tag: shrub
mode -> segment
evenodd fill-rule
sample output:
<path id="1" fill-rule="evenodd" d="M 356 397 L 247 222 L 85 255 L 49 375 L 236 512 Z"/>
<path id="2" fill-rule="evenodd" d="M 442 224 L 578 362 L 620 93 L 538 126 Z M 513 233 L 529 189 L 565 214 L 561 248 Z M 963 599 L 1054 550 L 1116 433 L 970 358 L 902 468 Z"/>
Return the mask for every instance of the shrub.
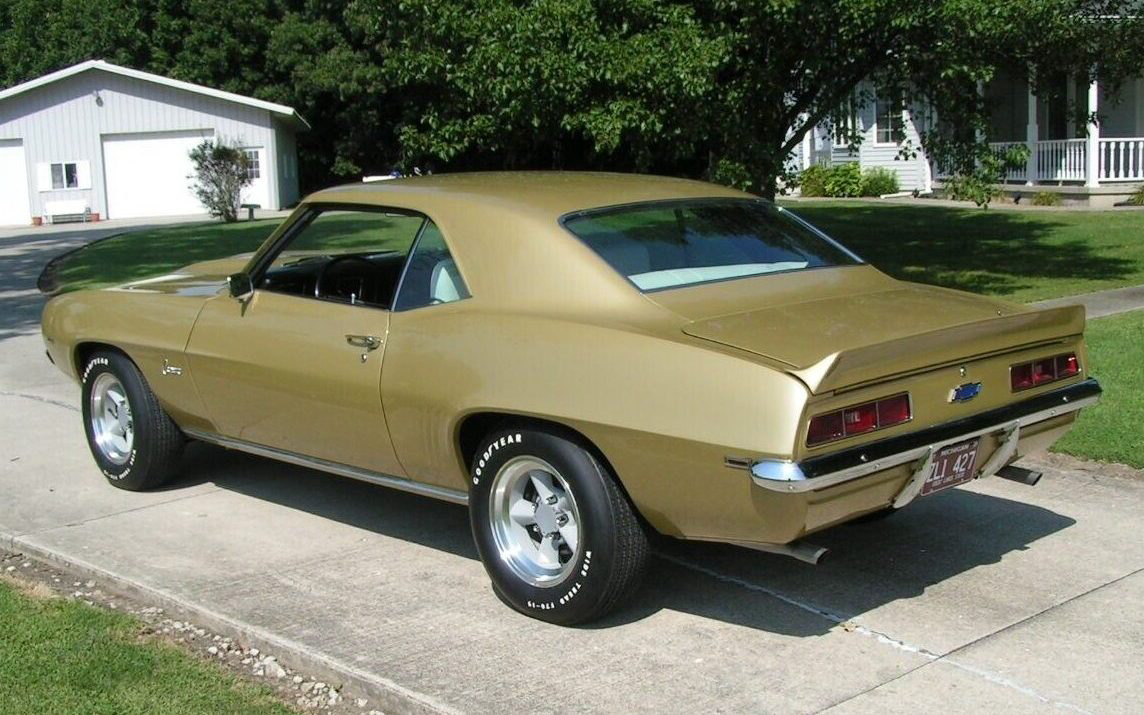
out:
<path id="1" fill-rule="evenodd" d="M 194 168 L 194 173 L 188 177 L 191 181 L 191 189 L 210 214 L 228 223 L 237 221 L 242 189 L 252 182 L 248 174 L 249 160 L 243 151 L 222 141 L 205 140 L 189 152 Z"/>
<path id="2" fill-rule="evenodd" d="M 1059 194 L 1047 191 L 1040 191 L 1033 195 L 1031 202 L 1032 205 L 1041 206 L 1057 206 L 1061 204 L 1061 198 Z"/>
<path id="3" fill-rule="evenodd" d="M 1144 185 L 1141 185 L 1131 196 L 1128 200 L 1129 204 L 1137 206 L 1144 206 Z"/>
<path id="4" fill-rule="evenodd" d="M 879 196 L 898 192 L 900 187 L 897 173 L 884 167 L 873 167 L 868 169 L 863 173 L 861 185 L 861 196 Z"/>
<path id="5" fill-rule="evenodd" d="M 711 177 L 714 182 L 744 191 L 749 190 L 752 182 L 749 169 L 742 163 L 722 158 L 714 164 Z"/>
<path id="6" fill-rule="evenodd" d="M 956 175 L 943 180 L 943 187 L 946 197 L 953 200 L 970 201 L 985 209 L 991 201 L 1003 197 L 1003 192 L 988 181 L 974 175 Z"/>
<path id="7" fill-rule="evenodd" d="M 825 181 L 825 187 L 826 195 L 833 197 L 857 197 L 861 195 L 862 181 L 862 174 L 858 163 L 853 162 L 834 167 L 829 172 Z"/>
<path id="8" fill-rule="evenodd" d="M 801 195 L 805 197 L 819 197 L 826 196 L 826 181 L 831 169 L 823 165 L 812 165 L 801 172 L 799 179 L 801 188 Z"/>

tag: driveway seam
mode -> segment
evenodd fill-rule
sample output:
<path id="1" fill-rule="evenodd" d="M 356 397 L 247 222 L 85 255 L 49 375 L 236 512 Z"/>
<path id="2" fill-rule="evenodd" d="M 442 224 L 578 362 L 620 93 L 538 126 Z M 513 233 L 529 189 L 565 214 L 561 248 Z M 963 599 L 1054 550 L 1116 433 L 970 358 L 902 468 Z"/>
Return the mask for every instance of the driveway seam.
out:
<path id="1" fill-rule="evenodd" d="M 1140 573 L 1143 569 L 1137 569 L 1060 602 L 955 648 L 948 653 L 940 655 L 920 646 L 914 645 L 863 625 L 829 610 L 787 595 L 779 591 L 702 566 L 677 557 L 657 553 L 659 558 L 724 582 L 765 594 L 782 602 L 825 619 L 843 627 L 848 632 L 855 632 L 901 651 L 918 655 L 927 661 L 892 678 L 837 702 L 823 709 L 828 710 L 899 679 L 912 672 L 932 664 L 943 663 L 959 669 L 1042 702 L 1089 715 L 1089 712 L 1073 704 L 1043 695 L 1032 688 L 993 672 L 958 662 L 948 657 L 975 644 L 1009 630 L 1070 602 Z"/>
<path id="2" fill-rule="evenodd" d="M 45 397 L 29 394 L 4 390 L 0 390 L 0 397 L 13 397 L 31 400 L 64 408 L 74 412 L 80 412 L 79 408 L 72 404 L 57 400 Z"/>
<path id="3" fill-rule="evenodd" d="M 165 500 L 94 516 L 77 521 L 47 527 L 31 531 L 21 532 L 15 532 L 7 535 L 8 539 L 13 541 L 21 538 L 48 534 L 60 530 L 81 527 L 98 521 L 153 508 L 212 494 L 222 491 L 222 487 L 215 487 L 208 490 L 180 496 Z"/>

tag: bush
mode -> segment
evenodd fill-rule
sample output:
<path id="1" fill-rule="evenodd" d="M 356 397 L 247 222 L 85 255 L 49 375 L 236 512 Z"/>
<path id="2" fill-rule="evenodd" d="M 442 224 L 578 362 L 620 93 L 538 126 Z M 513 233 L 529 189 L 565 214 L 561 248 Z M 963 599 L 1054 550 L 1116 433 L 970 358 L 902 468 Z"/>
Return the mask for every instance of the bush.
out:
<path id="1" fill-rule="evenodd" d="M 1129 204 L 1137 206 L 1144 206 L 1144 185 L 1141 185 L 1131 196 L 1128 200 Z"/>
<path id="2" fill-rule="evenodd" d="M 829 167 L 822 165 L 813 165 L 802 171 L 799 178 L 801 190 L 801 195 L 805 197 L 819 197 L 826 196 L 826 181 L 831 171 Z"/>
<path id="3" fill-rule="evenodd" d="M 897 173 L 884 167 L 873 167 L 868 169 L 863 173 L 861 185 L 861 196 L 879 196 L 898 192 L 900 188 Z"/>
<path id="4" fill-rule="evenodd" d="M 858 163 L 852 162 L 834 167 L 829 172 L 825 181 L 825 191 L 827 196 L 834 197 L 857 197 L 861 195 L 862 181 L 862 174 Z"/>
<path id="5" fill-rule="evenodd" d="M 1059 206 L 1061 203 L 1061 198 L 1059 194 L 1047 191 L 1040 191 L 1033 195 L 1031 202 L 1032 205 L 1041 206 Z"/>
<path id="6" fill-rule="evenodd" d="M 194 173 L 190 176 L 192 189 L 198 199 L 211 215 L 219 218 L 228 223 L 237 221 L 242 189 L 252 182 L 248 174 L 249 161 L 244 151 L 221 141 L 206 140 L 191 150 L 189 155 L 194 166 Z"/>

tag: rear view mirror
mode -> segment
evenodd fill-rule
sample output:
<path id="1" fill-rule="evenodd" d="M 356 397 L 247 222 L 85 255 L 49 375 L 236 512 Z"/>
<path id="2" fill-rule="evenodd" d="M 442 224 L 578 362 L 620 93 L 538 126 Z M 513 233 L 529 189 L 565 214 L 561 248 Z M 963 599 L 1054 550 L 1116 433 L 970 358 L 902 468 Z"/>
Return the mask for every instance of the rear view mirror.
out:
<path id="1" fill-rule="evenodd" d="M 247 274 L 242 272 L 233 274 L 228 277 L 229 291 L 231 296 L 239 300 L 243 300 L 252 295 L 254 289 L 251 277 Z"/>

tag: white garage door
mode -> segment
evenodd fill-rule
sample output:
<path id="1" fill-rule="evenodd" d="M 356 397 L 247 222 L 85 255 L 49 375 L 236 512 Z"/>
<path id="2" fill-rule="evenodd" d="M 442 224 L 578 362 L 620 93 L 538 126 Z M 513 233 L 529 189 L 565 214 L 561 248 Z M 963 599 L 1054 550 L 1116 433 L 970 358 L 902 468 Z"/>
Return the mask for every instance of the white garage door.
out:
<path id="1" fill-rule="evenodd" d="M 28 190 L 27 171 L 22 140 L 0 140 L 0 225 L 27 225 L 31 223 L 31 215 Z"/>
<path id="2" fill-rule="evenodd" d="M 188 154 L 193 148 L 214 134 L 210 129 L 200 131 L 113 135 L 103 137 L 103 151 L 109 219 L 196 214 L 206 212 L 190 188 L 193 166 Z"/>

